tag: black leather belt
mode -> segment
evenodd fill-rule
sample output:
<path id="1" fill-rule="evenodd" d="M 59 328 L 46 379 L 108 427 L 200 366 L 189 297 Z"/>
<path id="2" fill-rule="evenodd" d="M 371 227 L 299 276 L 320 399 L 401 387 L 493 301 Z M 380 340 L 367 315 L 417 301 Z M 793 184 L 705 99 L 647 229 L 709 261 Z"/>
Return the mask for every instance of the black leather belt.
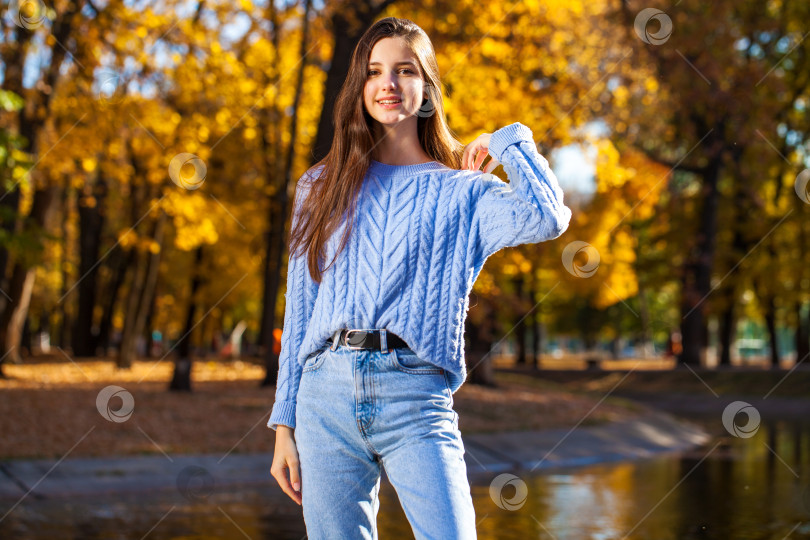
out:
<path id="1" fill-rule="evenodd" d="M 338 339 L 338 344 L 353 349 L 386 350 L 396 348 L 409 348 L 408 344 L 398 336 L 389 331 L 382 329 L 341 329 Z M 333 344 L 333 338 L 330 337 L 327 341 Z M 332 349 L 335 349 L 334 343 Z"/>

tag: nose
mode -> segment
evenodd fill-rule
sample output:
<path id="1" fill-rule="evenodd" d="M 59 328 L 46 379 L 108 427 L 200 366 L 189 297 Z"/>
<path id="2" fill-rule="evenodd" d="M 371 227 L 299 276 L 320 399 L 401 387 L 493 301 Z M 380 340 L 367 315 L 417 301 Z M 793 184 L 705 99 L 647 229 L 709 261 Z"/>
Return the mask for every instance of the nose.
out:
<path id="1" fill-rule="evenodd" d="M 387 88 L 395 88 L 397 83 L 396 78 L 397 77 L 395 72 L 390 72 L 386 77 L 384 80 L 384 86 Z"/>

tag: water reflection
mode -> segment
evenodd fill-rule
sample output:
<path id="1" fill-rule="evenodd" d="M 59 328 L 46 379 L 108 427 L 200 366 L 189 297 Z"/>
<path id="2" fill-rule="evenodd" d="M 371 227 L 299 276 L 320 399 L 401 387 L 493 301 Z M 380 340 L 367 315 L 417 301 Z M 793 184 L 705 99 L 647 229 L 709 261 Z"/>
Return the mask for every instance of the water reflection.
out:
<path id="1" fill-rule="evenodd" d="M 686 455 L 661 457 L 643 461 L 605 464 L 520 477 L 528 486 L 528 499 L 517 511 L 502 510 L 489 496 L 489 483 L 496 475 L 474 479 L 473 490 L 480 539 L 540 538 L 609 540 L 626 538 L 636 540 L 728 539 L 753 540 L 810 539 L 810 424 L 800 422 L 775 422 L 762 425 L 752 438 L 719 437 L 708 446 Z M 0 538 L 64 538 L 243 539 L 302 539 L 306 533 L 300 508 L 271 486 L 219 489 L 201 503 L 193 503 L 174 492 L 140 495 L 44 500 L 28 497 L 0 523 Z M 378 521 L 381 539 L 413 537 L 393 487 L 383 483 Z M 14 502 L 0 502 L 0 515 L 4 514 Z M 504 497 L 514 496 L 514 487 L 505 486 Z"/>

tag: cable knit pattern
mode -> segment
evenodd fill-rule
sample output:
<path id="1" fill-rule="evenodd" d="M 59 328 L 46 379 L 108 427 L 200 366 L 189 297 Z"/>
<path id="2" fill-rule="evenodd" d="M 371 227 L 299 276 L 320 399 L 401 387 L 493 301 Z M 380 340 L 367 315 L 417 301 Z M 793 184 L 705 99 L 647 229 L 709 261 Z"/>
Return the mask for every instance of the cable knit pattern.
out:
<path id="1" fill-rule="evenodd" d="M 352 233 L 346 247 L 322 278 L 320 286 L 311 279 L 304 256 L 290 257 L 276 397 L 267 426 L 275 430 L 279 424 L 295 427 L 296 396 L 305 359 L 324 346 L 326 340 L 339 328 L 385 328 L 404 339 L 417 355 L 447 370 L 453 394 L 466 380 L 463 332 L 469 304 L 469 294 L 487 258 L 502 248 L 557 238 L 568 228 L 572 212 L 563 203 L 563 192 L 546 159 L 538 153 L 530 128 L 515 122 L 492 133 L 488 152 L 504 165 L 509 184 L 490 174 L 477 171 L 451 169 L 436 161 L 397 167 L 372 160 L 360 191 Z M 295 196 L 293 225 L 299 217 L 299 210 L 310 183 L 319 171 L 313 168 L 299 180 Z M 326 262 L 331 262 L 345 230 L 345 221 L 326 243 Z"/>

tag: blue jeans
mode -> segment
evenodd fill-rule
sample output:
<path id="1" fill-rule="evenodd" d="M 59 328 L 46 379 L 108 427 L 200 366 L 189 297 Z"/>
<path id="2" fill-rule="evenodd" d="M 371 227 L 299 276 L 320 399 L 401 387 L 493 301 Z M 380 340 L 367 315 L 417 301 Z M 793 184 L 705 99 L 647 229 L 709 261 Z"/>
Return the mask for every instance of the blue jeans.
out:
<path id="1" fill-rule="evenodd" d="M 453 399 L 445 370 L 421 359 L 411 349 L 375 350 L 354 350 L 341 346 L 333 351 L 327 346 L 305 360 L 297 395 L 295 439 L 299 455 L 303 514 L 309 540 L 334 539 L 378 539 L 376 519 L 382 465 L 397 494 L 416 539 L 476 539 L 475 517 L 457 414 L 453 409 Z"/>

